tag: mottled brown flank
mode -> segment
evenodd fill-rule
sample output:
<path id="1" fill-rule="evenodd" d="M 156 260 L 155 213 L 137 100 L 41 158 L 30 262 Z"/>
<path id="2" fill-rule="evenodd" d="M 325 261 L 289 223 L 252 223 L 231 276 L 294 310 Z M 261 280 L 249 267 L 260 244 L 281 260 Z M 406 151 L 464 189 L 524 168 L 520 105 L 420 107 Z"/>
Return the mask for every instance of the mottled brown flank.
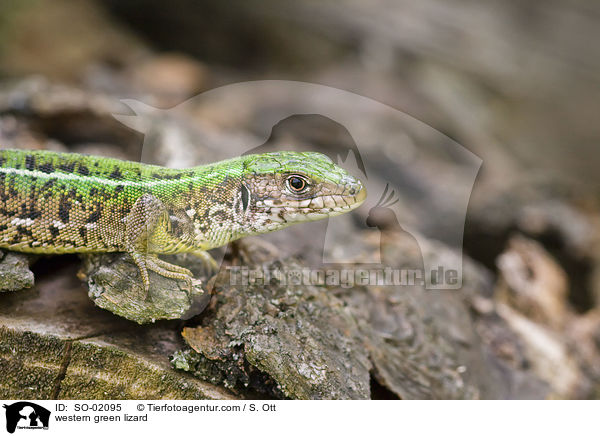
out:
<path id="1" fill-rule="evenodd" d="M 59 229 L 52 225 L 48 227 L 48 229 L 53 237 L 53 238 L 57 238 L 58 237 L 60 233 Z"/>
<path id="2" fill-rule="evenodd" d="M 211 219 L 216 220 L 220 222 L 225 222 L 225 220 L 227 220 L 229 216 L 229 214 L 223 210 L 218 210 L 214 212 L 213 212 L 211 216 Z"/>
<path id="3" fill-rule="evenodd" d="M 19 218 L 36 220 L 42 216 L 42 212 L 38 209 L 36 207 L 37 202 L 33 202 L 29 205 L 25 204 L 21 204 L 21 212 L 18 216 Z"/>
<path id="4" fill-rule="evenodd" d="M 79 229 L 79 233 L 81 238 L 87 246 L 88 241 L 87 236 L 87 229 L 84 227 L 80 227 Z"/>
<path id="5" fill-rule="evenodd" d="M 32 231 L 29 229 L 23 226 L 19 225 L 18 227 L 17 225 L 17 232 L 18 234 L 28 236 L 32 236 Z"/>
<path id="6" fill-rule="evenodd" d="M 58 211 L 58 216 L 61 221 L 66 224 L 69 222 L 69 213 L 72 206 L 72 205 L 69 199 L 64 195 L 60 196 Z"/>
<path id="7" fill-rule="evenodd" d="M 97 209 L 93 211 L 93 213 L 89 215 L 89 217 L 87 219 L 87 223 L 94 223 L 100 220 L 101 216 L 101 212 L 102 208 L 101 204 L 97 204 Z"/>
<path id="8" fill-rule="evenodd" d="M 201 221 L 204 222 L 208 222 L 208 221 L 210 218 L 210 209 L 206 207 L 205 207 L 202 213 L 202 217 Z"/>

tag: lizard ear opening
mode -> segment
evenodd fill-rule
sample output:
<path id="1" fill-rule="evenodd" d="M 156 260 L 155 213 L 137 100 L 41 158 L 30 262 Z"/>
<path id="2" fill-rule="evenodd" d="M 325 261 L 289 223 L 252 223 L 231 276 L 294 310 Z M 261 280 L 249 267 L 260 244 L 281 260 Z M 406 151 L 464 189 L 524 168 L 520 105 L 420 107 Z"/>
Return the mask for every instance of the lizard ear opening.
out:
<path id="1" fill-rule="evenodd" d="M 241 185 L 241 195 L 243 210 L 245 213 L 247 209 L 249 204 L 249 200 L 250 194 L 249 190 L 243 182 Z"/>

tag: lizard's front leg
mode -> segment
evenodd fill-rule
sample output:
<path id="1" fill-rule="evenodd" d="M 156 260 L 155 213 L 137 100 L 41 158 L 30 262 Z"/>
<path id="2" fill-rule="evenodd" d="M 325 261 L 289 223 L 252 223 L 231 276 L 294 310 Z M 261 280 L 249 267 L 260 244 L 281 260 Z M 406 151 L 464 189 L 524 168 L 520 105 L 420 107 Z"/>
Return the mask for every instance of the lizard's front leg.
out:
<path id="1" fill-rule="evenodd" d="M 153 271 L 164 277 L 185 281 L 190 291 L 192 287 L 192 273 L 187 269 L 164 261 L 158 258 L 156 253 L 161 251 L 161 247 L 166 245 L 170 237 L 170 221 L 167 209 L 159 199 L 150 194 L 143 194 L 134 204 L 125 221 L 125 247 L 140 271 L 146 296 L 149 290 L 149 281 L 148 270 Z"/>
<path id="2" fill-rule="evenodd" d="M 179 240 L 194 241 L 194 224 L 190 218 L 182 210 L 176 211 L 170 217 L 170 223 L 172 226 L 172 235 Z M 200 259 L 206 273 L 210 276 L 214 275 L 219 270 L 219 266 L 210 254 L 200 245 L 196 242 L 188 242 L 182 252 L 190 254 Z"/>

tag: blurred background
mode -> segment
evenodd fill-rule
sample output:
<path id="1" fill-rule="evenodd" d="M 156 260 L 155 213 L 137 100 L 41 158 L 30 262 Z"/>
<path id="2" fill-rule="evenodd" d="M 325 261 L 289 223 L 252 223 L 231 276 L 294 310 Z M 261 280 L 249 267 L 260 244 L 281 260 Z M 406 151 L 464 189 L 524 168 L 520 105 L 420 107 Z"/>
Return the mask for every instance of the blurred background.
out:
<path id="1" fill-rule="evenodd" d="M 344 89 L 382 102 L 408 114 L 455 140 L 484 160 L 469 204 L 464 245 L 467 254 L 493 277 L 493 292 L 484 296 L 515 311 L 501 313 L 523 336 L 532 331 L 515 321 L 520 316 L 546 330 L 550 338 L 534 345 L 536 359 L 562 362 L 549 369 L 540 364 L 542 376 L 562 397 L 598 397 L 600 329 L 600 252 L 598 248 L 600 172 L 600 4 L 583 0 L 549 0 L 544 2 L 448 0 L 343 0 L 243 0 L 219 1 L 98 0 L 3 0 L 0 4 L 0 142 L 7 147 L 66 149 L 138 159 L 143 136 L 117 122 L 110 114 L 124 111 L 118 100 L 129 97 L 166 110 L 199 93 L 225 84 L 258 79 L 300 80 Z M 232 101 L 213 107 L 190 108 L 187 112 L 205 135 L 217 135 L 221 144 L 238 144 L 254 132 L 246 127 L 253 110 L 242 101 Z M 317 117 L 288 123 L 275 141 L 294 140 L 323 147 L 352 142 L 344 128 Z M 396 180 L 439 204 L 439 214 L 412 209 L 405 219 L 419 224 L 419 230 L 431 235 L 430 227 L 440 227 L 448 210 L 440 187 L 429 187 L 423 170 L 409 180 Z M 383 142 L 373 155 L 382 158 L 369 170 L 389 174 L 407 163 Z M 427 151 L 433 171 L 446 172 L 435 153 Z M 541 351 L 549 343 L 561 345 L 559 356 Z M 583 344 L 571 358 L 573 342 Z M 175 140 L 164 133 L 159 142 Z M 559 368 L 570 368 L 565 380 Z"/>
<path id="2" fill-rule="evenodd" d="M 385 102 L 441 130 L 477 153 L 492 167 L 496 148 L 514 158 L 528 170 L 544 169 L 558 175 L 583 180 L 595 190 L 600 182 L 595 162 L 600 128 L 597 118 L 600 107 L 600 48 L 597 44 L 599 8 L 586 0 L 546 2 L 542 4 L 505 0 L 494 0 L 483 4 L 462 0 L 390 1 L 378 0 L 367 5 L 359 1 L 238 1 L 226 2 L 174 0 L 167 5 L 160 1 L 58 0 L 49 5 L 33 0 L 4 0 L 1 7 L 0 71 L 4 79 L 39 73 L 48 78 L 102 89 L 109 74 L 118 74 L 124 88 L 131 92 L 133 87 L 162 96 L 167 106 L 203 90 L 234 81 L 270 78 L 304 80 L 339 87 Z"/>

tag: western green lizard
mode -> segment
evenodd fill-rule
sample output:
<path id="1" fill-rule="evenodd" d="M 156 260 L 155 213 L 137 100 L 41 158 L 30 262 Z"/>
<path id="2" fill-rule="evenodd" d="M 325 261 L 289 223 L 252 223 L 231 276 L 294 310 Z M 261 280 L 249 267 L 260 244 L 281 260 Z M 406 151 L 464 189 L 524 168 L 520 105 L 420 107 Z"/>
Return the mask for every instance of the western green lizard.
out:
<path id="1" fill-rule="evenodd" d="M 146 293 L 149 288 L 148 269 L 168 278 L 183 280 L 191 287 L 192 275 L 189 270 L 162 260 L 157 255 L 188 252 L 198 256 L 207 264 L 216 267 L 216 263 L 206 251 L 245 236 L 260 234 L 280 229 L 297 222 L 310 221 L 337 215 L 358 207 L 366 199 L 366 191 L 361 182 L 336 165 L 327 156 L 313 152 L 281 152 L 250 155 L 187 169 L 174 169 L 102 157 L 44 151 L 0 150 L 0 248 L 22 252 L 46 254 L 116 252 L 128 252 L 139 269 Z"/>

